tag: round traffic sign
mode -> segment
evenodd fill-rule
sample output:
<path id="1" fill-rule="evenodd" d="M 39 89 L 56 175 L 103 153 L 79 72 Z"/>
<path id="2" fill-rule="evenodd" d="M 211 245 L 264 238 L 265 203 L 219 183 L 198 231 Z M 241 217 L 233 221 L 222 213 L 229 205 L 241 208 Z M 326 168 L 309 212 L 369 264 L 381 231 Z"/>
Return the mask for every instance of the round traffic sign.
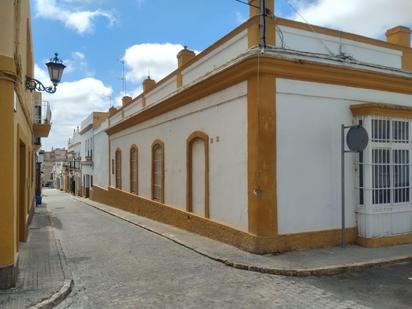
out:
<path id="1" fill-rule="evenodd" d="M 347 145 L 350 150 L 354 152 L 362 152 L 367 146 L 369 139 L 368 134 L 365 128 L 361 126 L 357 126 L 349 129 L 346 138 Z"/>

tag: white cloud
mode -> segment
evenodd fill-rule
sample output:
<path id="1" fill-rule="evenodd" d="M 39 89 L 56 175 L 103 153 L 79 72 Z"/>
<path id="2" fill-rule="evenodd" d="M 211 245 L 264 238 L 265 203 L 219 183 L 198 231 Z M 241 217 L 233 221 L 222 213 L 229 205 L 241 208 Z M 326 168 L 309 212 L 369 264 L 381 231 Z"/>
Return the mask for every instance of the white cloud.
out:
<path id="1" fill-rule="evenodd" d="M 59 21 L 65 24 L 65 26 L 76 31 L 81 34 L 93 31 L 93 23 L 97 17 L 104 17 L 109 21 L 109 25 L 113 25 L 116 21 L 115 17 L 109 12 L 102 10 L 98 9 L 93 11 L 84 10 L 80 10 L 79 8 L 70 9 L 65 6 L 59 5 L 56 0 L 36 0 L 36 10 L 37 16 L 45 18 Z"/>
<path id="2" fill-rule="evenodd" d="M 387 29 L 400 25 L 412 25 L 412 0 L 360 0 L 319 0 L 313 1 L 301 0 L 287 1 L 293 3 L 299 12 L 309 23 L 324 26 L 340 29 L 349 32 L 372 37 L 378 37 L 383 35 Z M 297 13 L 291 18 L 302 21 L 302 19 Z"/>
<path id="3" fill-rule="evenodd" d="M 85 78 L 71 82 L 64 82 L 58 85 L 56 94 L 43 94 L 43 101 L 50 101 L 52 112 L 52 127 L 48 138 L 42 139 L 43 149 L 49 149 L 52 147 L 67 147 L 67 140 L 71 135 L 74 128 L 93 111 L 107 111 L 109 107 L 110 101 L 109 97 L 111 97 L 113 92 L 111 87 L 104 85 L 102 81 L 94 78 Z M 35 77 L 48 86 L 50 83 L 47 73 L 36 65 L 35 68 Z"/>
<path id="4" fill-rule="evenodd" d="M 67 74 L 74 72 L 79 72 L 89 77 L 94 76 L 94 72 L 89 68 L 85 54 L 79 51 L 74 51 L 76 52 L 72 52 L 71 57 L 70 59 L 66 59 L 65 58 L 64 63 L 66 66 L 64 73 Z"/>
<path id="5" fill-rule="evenodd" d="M 152 79 L 159 80 L 167 75 L 177 68 L 177 53 L 184 47 L 179 44 L 164 43 L 166 44 L 152 43 L 145 43 L 143 44 L 136 44 L 126 49 L 123 57 L 127 70 L 126 77 L 128 81 L 136 82 L 140 82 L 148 76 L 149 71 Z"/>

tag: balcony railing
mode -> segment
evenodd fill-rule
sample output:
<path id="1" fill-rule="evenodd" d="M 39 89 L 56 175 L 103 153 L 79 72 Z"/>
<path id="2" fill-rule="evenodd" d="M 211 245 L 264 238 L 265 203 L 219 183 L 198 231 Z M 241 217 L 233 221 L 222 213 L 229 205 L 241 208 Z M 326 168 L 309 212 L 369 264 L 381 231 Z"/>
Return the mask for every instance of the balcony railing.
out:
<path id="1" fill-rule="evenodd" d="M 37 102 L 34 106 L 33 115 L 33 126 L 34 136 L 37 137 L 48 137 L 50 131 L 51 125 L 51 111 L 50 107 L 49 102 L 45 101 L 41 102 Z"/>
<path id="2" fill-rule="evenodd" d="M 51 112 L 50 105 L 48 101 L 43 101 L 39 104 L 34 105 L 33 119 L 33 123 L 38 124 L 50 124 L 51 120 Z"/>

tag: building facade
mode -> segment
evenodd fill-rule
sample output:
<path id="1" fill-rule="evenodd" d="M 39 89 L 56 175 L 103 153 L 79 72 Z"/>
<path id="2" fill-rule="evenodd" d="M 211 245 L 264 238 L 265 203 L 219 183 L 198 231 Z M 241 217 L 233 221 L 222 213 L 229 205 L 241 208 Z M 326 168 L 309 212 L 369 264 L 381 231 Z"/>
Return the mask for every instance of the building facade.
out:
<path id="1" fill-rule="evenodd" d="M 410 46 L 410 28 L 399 26 L 386 31 L 387 42 L 321 27 L 314 26 L 273 16 L 274 0 L 266 2 L 267 9 L 272 12 L 265 17 L 265 28 L 257 8 L 251 7 L 249 20 L 197 55 L 186 49 L 178 53 L 178 69 L 157 83 L 150 79 L 144 81 L 142 94 L 131 100 L 126 98 L 119 109 L 109 111 L 109 164 L 95 167 L 109 170 L 108 186 L 93 186 L 92 199 L 219 240 L 256 253 L 274 252 L 337 245 L 341 242 L 341 125 L 361 125 L 367 130 L 370 140 L 363 153 L 346 155 L 346 189 L 345 236 L 348 242 L 373 247 L 412 242 L 412 199 L 410 185 L 412 98 L 412 50 Z M 258 6 L 261 1 L 252 1 Z"/>
<path id="2" fill-rule="evenodd" d="M 60 190 L 64 190 L 65 186 L 65 172 L 68 168 L 68 151 L 64 148 L 52 148 L 52 150 L 43 152 L 42 175 L 42 186 L 45 187 L 55 188 Z"/>
<path id="3" fill-rule="evenodd" d="M 69 138 L 68 143 L 68 150 L 69 172 L 70 172 L 69 179 L 69 190 L 72 194 L 77 196 L 81 196 L 81 171 L 80 167 L 81 155 L 81 144 L 80 131 L 78 126 L 77 128 L 73 130 L 73 134 L 71 138 Z"/>
<path id="4" fill-rule="evenodd" d="M 35 154 L 39 147 L 41 137 L 47 137 L 50 129 L 50 113 L 44 118 L 41 109 L 41 98 L 36 94 L 26 90 L 25 83 L 26 76 L 33 77 L 34 70 L 30 10 L 29 0 L 19 0 L 17 1 L 2 1 L 0 7 L 0 128 L 2 143 L 0 154 L 0 169 L 2 173 L 0 180 L 0 194 L 1 198 L 0 217 L 0 289 L 10 288 L 15 284 L 17 263 L 19 254 L 19 243 L 27 239 L 28 227 L 34 207 L 35 198 Z"/>
<path id="5" fill-rule="evenodd" d="M 97 184 L 102 185 L 107 185 L 108 177 L 108 173 L 107 168 L 99 169 L 94 169 L 95 161 L 97 161 L 98 166 L 105 166 L 108 161 L 108 137 L 105 131 L 108 126 L 108 112 L 92 112 L 88 117 L 81 122 L 80 127 L 73 131 L 73 135 L 68 142 L 69 155 L 70 177 L 71 186 L 75 190 L 69 190 L 73 194 L 88 198 L 90 195 L 90 190 L 95 180 L 97 180 Z M 95 156 L 95 150 L 99 151 Z"/>

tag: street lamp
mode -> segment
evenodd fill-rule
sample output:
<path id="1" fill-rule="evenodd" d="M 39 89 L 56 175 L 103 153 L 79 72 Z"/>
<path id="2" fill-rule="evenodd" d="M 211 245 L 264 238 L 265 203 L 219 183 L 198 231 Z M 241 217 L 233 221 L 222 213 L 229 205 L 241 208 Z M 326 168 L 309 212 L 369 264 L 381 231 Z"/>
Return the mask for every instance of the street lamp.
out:
<path id="1" fill-rule="evenodd" d="M 58 58 L 58 54 L 55 52 L 55 57 L 45 64 L 48 68 L 49 75 L 50 79 L 53 84 L 53 88 L 52 86 L 45 87 L 39 80 L 26 76 L 25 86 L 28 90 L 32 91 L 36 90 L 37 91 L 44 91 L 48 93 L 55 93 L 57 84 L 61 81 L 62 75 L 64 70 L 66 66 L 64 65 L 62 60 Z"/>

